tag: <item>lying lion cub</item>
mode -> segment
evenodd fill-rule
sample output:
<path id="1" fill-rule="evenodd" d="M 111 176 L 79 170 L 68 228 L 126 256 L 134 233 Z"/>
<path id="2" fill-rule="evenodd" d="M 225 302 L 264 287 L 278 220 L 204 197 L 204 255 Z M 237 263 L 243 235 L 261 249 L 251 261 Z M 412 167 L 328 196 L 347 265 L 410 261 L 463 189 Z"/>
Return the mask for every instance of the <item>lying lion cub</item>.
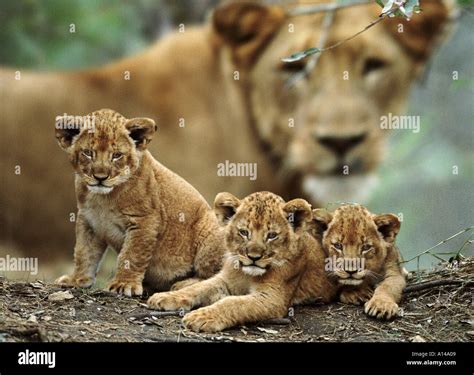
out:
<path id="1" fill-rule="evenodd" d="M 287 203 L 279 196 L 268 192 L 257 192 L 241 200 L 228 193 L 219 193 L 215 200 L 215 211 L 222 223 L 226 225 L 226 242 L 228 253 L 222 270 L 212 278 L 176 291 L 154 294 L 147 302 L 151 308 L 165 310 L 191 309 L 195 307 L 204 306 L 184 316 L 183 323 L 189 328 L 196 331 L 216 332 L 240 324 L 284 316 L 295 299 L 299 302 L 305 301 L 304 295 L 316 294 L 326 301 L 330 301 L 332 292 L 323 269 L 323 251 L 316 251 L 318 244 L 306 231 L 307 224 L 311 223 L 311 207 L 305 200 L 295 199 Z M 311 278 L 312 286 L 307 285 L 297 288 L 301 277 L 313 260 L 310 256 L 320 253 L 319 259 L 320 281 L 317 273 Z"/>
<path id="2" fill-rule="evenodd" d="M 401 258 L 400 252 L 395 245 L 395 240 L 400 228 L 400 222 L 397 216 L 392 214 L 374 215 L 361 205 L 343 205 L 331 213 L 323 209 L 312 210 L 316 230 L 314 234 L 322 240 L 323 249 L 328 259 L 326 269 L 331 277 L 338 281 L 341 286 L 339 297 L 340 302 L 359 305 L 365 303 L 365 312 L 371 316 L 389 319 L 397 315 L 399 310 L 398 303 L 401 298 L 406 282 L 402 267 L 400 266 Z"/>
<path id="3" fill-rule="evenodd" d="M 56 122 L 56 137 L 60 145 L 67 153 L 75 171 L 75 185 L 78 209 L 76 224 L 75 266 L 73 274 L 60 277 L 55 283 L 69 286 L 86 287 L 93 285 L 98 267 L 105 250 L 109 246 L 119 252 L 116 275 L 107 289 L 130 296 L 142 294 L 144 281 L 154 289 L 167 290 L 175 281 L 194 275 L 199 278 L 207 278 L 213 275 L 220 269 L 224 252 L 223 233 L 213 212 L 202 196 L 188 183 L 156 161 L 146 148 L 157 128 L 153 120 L 146 118 L 127 119 L 113 110 L 103 109 L 82 117 L 57 117 Z"/>

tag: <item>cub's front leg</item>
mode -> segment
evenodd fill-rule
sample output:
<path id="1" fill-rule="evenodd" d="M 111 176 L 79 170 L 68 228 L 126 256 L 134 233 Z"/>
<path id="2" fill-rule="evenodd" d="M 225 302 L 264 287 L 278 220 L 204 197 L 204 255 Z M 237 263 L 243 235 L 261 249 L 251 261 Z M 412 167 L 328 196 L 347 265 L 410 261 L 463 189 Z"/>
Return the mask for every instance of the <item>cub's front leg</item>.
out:
<path id="1" fill-rule="evenodd" d="M 220 300 L 212 305 L 198 309 L 187 314 L 183 317 L 183 322 L 186 327 L 197 332 L 201 331 L 206 332 L 217 332 L 238 325 L 274 318 L 283 317 L 287 312 L 287 305 L 282 297 L 276 293 L 262 293 L 256 292 L 249 295 L 239 296 L 230 296 Z"/>
<path id="2" fill-rule="evenodd" d="M 376 288 L 373 296 L 365 305 L 364 311 L 369 315 L 381 319 L 391 319 L 399 314 L 399 308 L 398 303 L 401 298 L 403 290 L 406 284 L 406 281 L 403 275 L 395 273 L 387 276 L 385 278 Z"/>
<path id="3" fill-rule="evenodd" d="M 156 293 L 148 299 L 147 303 L 150 308 L 161 310 L 175 311 L 180 309 L 189 310 L 197 306 L 203 306 L 211 304 L 229 294 L 226 284 L 222 277 L 218 274 L 212 278 L 198 282 L 178 290 L 161 293 Z"/>
<path id="4" fill-rule="evenodd" d="M 127 296 L 142 295 L 143 291 L 143 281 L 145 274 L 157 245 L 157 237 L 158 233 L 156 229 L 158 225 L 153 219 L 145 218 L 141 218 L 128 228 L 123 246 L 118 257 L 116 275 L 107 288 L 110 291 L 123 294 Z"/>
<path id="5" fill-rule="evenodd" d="M 74 270 L 72 275 L 64 275 L 55 280 L 55 283 L 64 286 L 88 288 L 94 284 L 98 266 L 102 258 L 107 246 L 105 242 L 96 237 L 92 229 L 79 211 L 76 226 L 76 242 L 74 250 Z"/>
<path id="6" fill-rule="evenodd" d="M 373 291 L 371 287 L 367 285 L 362 285 L 359 287 L 346 287 L 342 289 L 339 296 L 339 300 L 343 303 L 348 304 L 358 305 L 362 305 L 366 302 L 372 297 Z"/>

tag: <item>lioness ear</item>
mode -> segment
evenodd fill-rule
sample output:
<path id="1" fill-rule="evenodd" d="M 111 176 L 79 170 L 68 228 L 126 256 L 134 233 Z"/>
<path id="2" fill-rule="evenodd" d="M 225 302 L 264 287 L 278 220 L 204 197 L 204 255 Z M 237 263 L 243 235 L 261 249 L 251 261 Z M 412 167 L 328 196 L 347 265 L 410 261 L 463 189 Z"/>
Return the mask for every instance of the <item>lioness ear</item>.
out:
<path id="1" fill-rule="evenodd" d="M 224 192 L 217 194 L 214 203 L 214 210 L 220 224 L 224 225 L 235 215 L 236 211 L 240 204 L 240 200 L 230 193 Z"/>
<path id="2" fill-rule="evenodd" d="M 150 143 L 153 136 L 157 129 L 157 127 L 154 120 L 147 118 L 135 118 L 127 120 L 125 127 L 129 131 L 129 135 L 132 139 L 138 149 L 142 150 L 146 149 L 148 143 Z"/>
<path id="3" fill-rule="evenodd" d="M 415 62 L 422 63 L 427 60 L 435 47 L 447 33 L 449 23 L 457 12 L 456 10 L 455 1 L 449 0 L 420 0 L 420 6 L 421 12 L 413 14 L 412 18 L 408 21 L 399 17 L 395 17 L 384 20 L 382 23 L 415 61 Z"/>
<path id="4" fill-rule="evenodd" d="M 234 64 L 242 66 L 249 66 L 255 61 L 259 54 L 263 49 L 262 47 L 269 42 L 276 33 L 285 17 L 285 13 L 282 8 L 275 6 L 268 6 L 248 1 L 233 1 L 217 8 L 212 15 L 213 28 L 216 35 L 231 47 Z"/>
<path id="5" fill-rule="evenodd" d="M 332 221 L 333 217 L 332 213 L 324 209 L 321 208 L 312 210 L 312 217 L 313 219 L 311 225 L 312 235 L 318 239 L 322 239 L 324 233 L 327 229 L 330 222 Z"/>
<path id="6" fill-rule="evenodd" d="M 311 221 L 311 207 L 308 202 L 303 199 L 293 199 L 283 205 L 283 210 L 287 216 L 288 221 L 293 228 L 295 232 L 299 232 L 306 229 L 307 224 Z"/>
<path id="7" fill-rule="evenodd" d="M 70 116 L 64 115 L 62 116 L 57 116 L 55 120 L 55 136 L 57 140 L 59 145 L 63 150 L 67 151 L 73 143 L 75 137 L 80 134 L 82 126 L 82 116 Z"/>
<path id="8" fill-rule="evenodd" d="M 398 217 L 393 214 L 382 214 L 380 215 L 375 215 L 373 219 L 376 225 L 378 230 L 382 235 L 387 242 L 394 243 L 397 235 L 400 229 L 401 224 Z"/>

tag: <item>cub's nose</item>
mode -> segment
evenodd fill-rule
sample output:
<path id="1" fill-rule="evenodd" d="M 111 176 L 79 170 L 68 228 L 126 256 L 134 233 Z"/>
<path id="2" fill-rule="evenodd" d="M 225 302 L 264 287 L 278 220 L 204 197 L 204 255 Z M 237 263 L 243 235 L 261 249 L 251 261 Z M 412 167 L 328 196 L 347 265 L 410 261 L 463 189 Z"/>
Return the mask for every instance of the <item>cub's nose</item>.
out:
<path id="1" fill-rule="evenodd" d="M 343 156 L 349 151 L 361 143 L 366 139 L 367 135 L 366 133 L 355 136 L 344 137 L 330 136 L 316 137 L 316 141 L 322 145 L 329 149 L 339 156 Z"/>
<path id="2" fill-rule="evenodd" d="M 355 270 L 344 270 L 345 272 L 351 276 L 354 274 L 355 274 L 359 271 Z"/>
<path id="3" fill-rule="evenodd" d="M 262 258 L 262 255 L 258 254 L 247 254 L 248 258 L 254 262 L 255 262 Z"/>
<path id="4" fill-rule="evenodd" d="M 97 181 L 102 182 L 106 180 L 109 176 L 108 174 L 93 174 L 93 176 Z"/>

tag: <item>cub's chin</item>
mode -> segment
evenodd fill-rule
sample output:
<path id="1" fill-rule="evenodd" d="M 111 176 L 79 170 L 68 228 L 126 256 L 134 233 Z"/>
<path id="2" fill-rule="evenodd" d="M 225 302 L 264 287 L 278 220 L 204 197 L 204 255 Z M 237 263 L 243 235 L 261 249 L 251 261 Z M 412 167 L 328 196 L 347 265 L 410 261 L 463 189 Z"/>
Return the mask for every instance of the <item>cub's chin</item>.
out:
<path id="1" fill-rule="evenodd" d="M 94 185 L 96 186 L 87 185 L 88 189 L 91 193 L 98 194 L 103 194 L 101 195 L 109 194 L 114 188 L 115 187 L 100 186 Z"/>
<path id="2" fill-rule="evenodd" d="M 242 268 L 241 268 L 244 273 L 251 276 L 260 276 L 266 273 L 266 269 L 256 266 L 242 266 Z"/>
<path id="3" fill-rule="evenodd" d="M 364 281 L 360 279 L 338 279 L 339 283 L 343 285 L 350 285 L 355 286 L 359 285 Z"/>

